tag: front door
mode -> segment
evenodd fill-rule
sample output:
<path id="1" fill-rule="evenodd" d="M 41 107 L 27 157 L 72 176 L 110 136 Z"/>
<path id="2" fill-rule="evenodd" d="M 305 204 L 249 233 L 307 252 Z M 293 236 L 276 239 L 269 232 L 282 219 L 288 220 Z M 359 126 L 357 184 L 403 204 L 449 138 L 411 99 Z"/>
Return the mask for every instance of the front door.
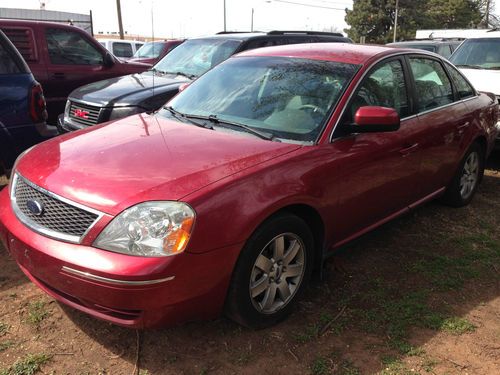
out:
<path id="1" fill-rule="evenodd" d="M 419 184 L 418 175 L 421 154 L 419 140 L 422 136 L 418 118 L 412 115 L 408 92 L 408 87 L 402 59 L 395 58 L 378 64 L 368 73 L 350 101 L 337 127 L 333 142 L 330 146 L 334 151 L 337 174 L 336 189 L 339 195 L 337 208 L 334 213 L 334 237 L 330 243 L 338 244 L 405 209 L 416 199 L 417 188 Z M 341 135 L 342 124 L 352 123 L 356 110 L 363 106 L 382 106 L 396 109 L 402 119 L 400 130 L 390 132 L 357 134 L 345 136 Z"/>

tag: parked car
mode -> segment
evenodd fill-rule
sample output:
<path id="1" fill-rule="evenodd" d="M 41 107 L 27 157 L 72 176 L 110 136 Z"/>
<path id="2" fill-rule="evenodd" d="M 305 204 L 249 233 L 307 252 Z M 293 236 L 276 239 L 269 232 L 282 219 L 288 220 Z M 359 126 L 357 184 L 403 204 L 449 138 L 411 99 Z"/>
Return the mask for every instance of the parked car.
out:
<path id="1" fill-rule="evenodd" d="M 436 53 L 446 58 L 450 57 L 455 49 L 460 45 L 463 39 L 451 38 L 453 39 L 420 39 L 416 40 L 406 41 L 391 43 L 386 44 L 387 46 L 401 48 L 407 48 L 420 49 Z"/>
<path id="2" fill-rule="evenodd" d="M 157 110 L 177 93 L 180 85 L 190 82 L 233 54 L 246 50 L 267 46 L 288 44 L 318 42 L 350 42 L 351 40 L 337 33 L 272 31 L 267 33 L 220 33 L 214 36 L 192 39 L 185 42 L 176 48 L 156 64 L 147 72 L 109 79 L 81 87 L 73 91 L 69 96 L 64 114 L 59 117 L 58 125 L 60 132 L 66 132 L 144 112 L 151 112 Z"/>
<path id="3" fill-rule="evenodd" d="M 141 41 L 130 40 L 110 39 L 104 39 L 100 38 L 97 39 L 99 43 L 116 57 L 121 58 L 126 60 L 131 59 L 134 55 L 145 43 Z"/>
<path id="4" fill-rule="evenodd" d="M 22 152 L 37 143 L 57 134 L 56 128 L 48 128 L 45 122 L 47 116 L 42 86 L 35 80 L 28 67 L 19 53 L 2 31 L 0 31 L 0 176 L 6 171 L 8 175 L 17 156 Z"/>
<path id="5" fill-rule="evenodd" d="M 0 19 L 0 29 L 6 34 L 19 51 L 29 66 L 35 78 L 43 87 L 47 103 L 48 123 L 52 125 L 56 125 L 58 115 L 64 111 L 66 100 L 70 92 L 80 86 L 103 79 L 139 72 L 146 70 L 151 66 L 144 64 L 123 62 L 113 56 L 89 34 L 78 27 L 57 23 L 26 20 L 12 20 Z"/>
<path id="6" fill-rule="evenodd" d="M 478 90 L 483 91 L 491 92 L 495 94 L 497 98 L 500 98 L 500 31 L 490 31 L 485 33 L 480 37 L 475 37 L 464 41 L 451 57 L 450 61 L 454 63 Z M 500 148 L 500 136 L 496 143 L 497 148 Z M 500 123 L 496 125 L 500 131 Z"/>
<path id="7" fill-rule="evenodd" d="M 192 83 L 155 115 L 141 114 L 56 138 L 37 146 L 18 160 L 9 189 L 0 192 L 0 239 L 25 273 L 37 285 L 55 299 L 98 318 L 129 327 L 149 327 L 226 314 L 245 326 L 262 327 L 274 324 L 290 313 L 312 273 L 318 273 L 325 258 L 345 243 L 437 196 L 452 206 L 463 206 L 471 202 L 483 174 L 484 161 L 493 147 L 499 105 L 493 95 L 476 92 L 452 65 L 428 52 L 348 44 L 326 43 L 275 47 L 245 52 L 227 60 Z M 468 96 L 461 95 L 459 87 L 469 87 Z"/>
<path id="8" fill-rule="evenodd" d="M 149 42 L 145 43 L 140 49 L 136 51 L 134 55 L 130 61 L 135 62 L 147 63 L 153 65 L 160 60 L 177 46 L 184 42 L 184 40 L 172 39 L 173 40 L 168 40 Z"/>

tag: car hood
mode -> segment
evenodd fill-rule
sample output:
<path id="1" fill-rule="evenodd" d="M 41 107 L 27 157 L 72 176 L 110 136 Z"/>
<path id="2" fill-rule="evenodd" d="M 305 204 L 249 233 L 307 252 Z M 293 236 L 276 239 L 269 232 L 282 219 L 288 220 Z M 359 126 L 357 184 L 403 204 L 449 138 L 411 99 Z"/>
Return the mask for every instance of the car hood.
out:
<path id="1" fill-rule="evenodd" d="M 493 93 L 498 96 L 500 96 L 500 70 L 473 69 L 469 69 L 459 68 L 460 70 L 467 78 L 478 91 L 489 92 Z"/>
<path id="2" fill-rule="evenodd" d="M 83 102 L 102 107 L 125 106 L 136 105 L 154 96 L 170 91 L 177 90 L 182 83 L 191 81 L 187 78 L 182 76 L 170 75 L 160 75 L 149 72 L 144 72 L 139 74 L 132 74 L 108 79 L 85 85 L 75 90 L 70 94 L 69 99 Z"/>
<path id="3" fill-rule="evenodd" d="M 151 200 L 178 200 L 193 192 L 228 176 L 300 148 L 300 145 L 262 140 L 248 133 L 219 130 L 211 130 L 154 116 L 140 114 L 117 121 L 60 136 L 40 144 L 23 156 L 15 170 L 30 181 L 49 191 L 76 202 L 115 216 L 124 209 L 140 202 Z"/>

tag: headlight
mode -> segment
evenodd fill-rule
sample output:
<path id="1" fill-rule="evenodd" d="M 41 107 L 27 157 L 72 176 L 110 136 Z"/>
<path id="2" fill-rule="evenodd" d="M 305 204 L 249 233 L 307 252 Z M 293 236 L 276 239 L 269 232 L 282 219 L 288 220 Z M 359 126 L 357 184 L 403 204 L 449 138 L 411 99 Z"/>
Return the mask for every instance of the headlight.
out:
<path id="1" fill-rule="evenodd" d="M 132 107 L 117 107 L 113 108 L 110 115 L 109 120 L 114 120 L 130 116 L 139 113 L 144 112 L 144 109 L 140 107 L 134 106 L 130 106 Z"/>
<path id="2" fill-rule="evenodd" d="M 71 105 L 69 104 L 71 104 L 70 100 L 67 100 L 65 105 L 64 116 L 65 118 L 69 118 L 70 107 Z"/>
<path id="3" fill-rule="evenodd" d="M 163 257 L 178 254 L 184 251 L 190 238 L 195 218 L 195 211 L 185 203 L 164 201 L 142 203 L 125 210 L 111 221 L 94 242 L 95 247 L 115 252 L 137 256 Z"/>

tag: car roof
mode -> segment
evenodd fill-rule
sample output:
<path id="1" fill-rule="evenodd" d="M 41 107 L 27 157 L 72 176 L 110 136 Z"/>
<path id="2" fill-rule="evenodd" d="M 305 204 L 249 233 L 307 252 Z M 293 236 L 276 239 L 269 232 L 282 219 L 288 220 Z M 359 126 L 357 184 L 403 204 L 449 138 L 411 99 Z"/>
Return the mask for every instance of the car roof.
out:
<path id="1" fill-rule="evenodd" d="M 69 28 L 73 29 L 78 28 L 78 27 L 61 22 L 40 21 L 36 20 L 19 20 L 0 18 L 0 24 L 4 25 L 19 26 L 23 26 L 44 25 L 58 27 Z M 80 30 L 84 31 L 83 29 Z"/>
<path id="2" fill-rule="evenodd" d="M 367 62 L 373 58 L 386 56 L 403 52 L 414 53 L 422 53 L 415 50 L 405 49 L 398 49 L 389 47 L 374 45 L 362 45 L 347 43 L 308 43 L 306 44 L 294 44 L 262 48 L 246 51 L 239 54 L 236 56 L 279 56 L 295 58 L 304 58 L 318 60 L 333 61 L 359 65 Z"/>
<path id="3" fill-rule="evenodd" d="M 199 37 L 191 38 L 189 39 L 227 39 L 245 41 L 254 38 L 260 38 L 264 37 L 269 38 L 281 38 L 302 36 L 303 37 L 323 37 L 340 40 L 347 40 L 348 38 L 340 34 L 323 32 L 305 31 L 272 31 L 270 32 L 221 32 L 214 35 L 208 36 Z"/>
<path id="4" fill-rule="evenodd" d="M 488 31 L 483 34 L 479 35 L 476 35 L 467 39 L 475 39 L 494 38 L 500 38 L 500 31 Z"/>
<path id="5" fill-rule="evenodd" d="M 409 41 L 405 41 L 390 43 L 385 44 L 388 46 L 396 46 L 415 45 L 427 45 L 448 44 L 452 44 L 461 43 L 461 40 L 413 40 Z"/>

